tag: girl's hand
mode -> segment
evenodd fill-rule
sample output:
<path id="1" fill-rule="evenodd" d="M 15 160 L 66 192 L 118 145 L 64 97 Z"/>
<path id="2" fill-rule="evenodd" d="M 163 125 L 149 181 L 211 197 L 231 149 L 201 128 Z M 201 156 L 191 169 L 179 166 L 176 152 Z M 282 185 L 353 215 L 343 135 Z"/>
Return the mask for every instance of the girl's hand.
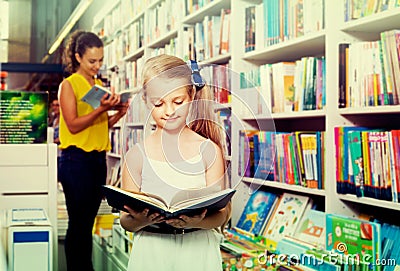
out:
<path id="1" fill-rule="evenodd" d="M 196 228 L 198 225 L 205 217 L 207 210 L 205 209 L 202 213 L 198 215 L 192 216 L 181 215 L 179 218 L 173 219 L 169 219 L 165 221 L 168 224 L 176 228 Z"/>
<path id="2" fill-rule="evenodd" d="M 144 211 L 138 212 L 132 209 L 125 205 L 124 207 L 134 219 L 138 221 L 138 224 L 142 225 L 143 227 L 154 224 L 159 223 L 164 221 L 164 217 L 159 214 L 160 213 L 155 213 L 149 214 L 149 210 L 147 209 L 142 210 Z"/>

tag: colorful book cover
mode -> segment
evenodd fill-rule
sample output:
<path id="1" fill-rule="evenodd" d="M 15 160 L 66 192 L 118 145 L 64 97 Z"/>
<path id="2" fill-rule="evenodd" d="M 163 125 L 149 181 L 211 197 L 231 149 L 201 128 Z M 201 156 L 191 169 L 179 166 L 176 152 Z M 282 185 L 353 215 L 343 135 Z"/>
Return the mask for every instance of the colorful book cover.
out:
<path id="1" fill-rule="evenodd" d="M 245 135 L 244 131 L 240 130 L 239 133 L 239 148 L 238 146 L 239 151 L 238 168 L 238 175 L 240 176 L 244 176 L 245 170 L 245 144 Z"/>
<path id="2" fill-rule="evenodd" d="M 264 233 L 265 238 L 266 236 L 267 248 L 273 252 L 276 248 L 279 241 L 285 236 L 293 236 L 296 231 L 298 226 L 305 211 L 311 207 L 311 200 L 309 197 L 288 193 L 284 193 L 271 218 Z"/>
<path id="3" fill-rule="evenodd" d="M 244 131 L 244 164 L 245 162 L 244 175 L 246 177 L 254 177 L 255 168 L 254 159 L 254 143 L 253 139 L 254 135 L 258 134 L 259 130 L 248 130 Z"/>
<path id="4" fill-rule="evenodd" d="M 308 209 L 304 216 L 299 226 L 299 227 L 294 236 L 302 241 L 312 244 L 321 249 L 326 249 L 326 216 L 325 212 L 320 211 L 312 209 Z"/>
<path id="5" fill-rule="evenodd" d="M 380 142 L 381 140 L 380 133 L 376 131 L 368 131 L 368 140 L 367 144 L 369 148 L 370 164 L 370 169 L 371 175 L 370 173 L 371 181 L 372 193 L 370 196 L 377 199 L 381 199 L 381 189 L 383 180 L 382 179 L 381 157 L 380 148 Z"/>
<path id="6" fill-rule="evenodd" d="M 274 132 L 266 131 L 260 131 L 258 135 L 259 143 L 258 151 L 259 155 L 259 160 L 257 169 L 254 177 L 259 178 L 265 180 L 271 180 L 271 181 L 275 180 L 274 167 L 274 163 L 276 155 L 275 136 Z"/>
<path id="7" fill-rule="evenodd" d="M 372 267 L 373 268 L 368 270 L 377 270 L 377 267 L 372 265 L 377 261 L 375 261 L 380 254 L 380 225 L 377 223 L 344 217 L 339 215 L 327 214 L 326 219 L 326 229 L 327 233 L 326 238 L 327 251 L 333 250 L 338 253 L 345 255 L 347 260 L 353 260 L 359 262 L 360 266 L 366 269 Z"/>
<path id="8" fill-rule="evenodd" d="M 303 158 L 305 178 L 306 186 L 310 188 L 318 188 L 318 177 L 317 170 L 318 172 L 317 163 L 317 146 L 316 139 L 317 136 L 316 132 L 302 132 L 298 134 L 300 139 L 300 144 L 302 152 L 302 158 Z"/>
<path id="9" fill-rule="evenodd" d="M 356 191 L 356 197 L 364 197 L 364 178 L 363 161 L 362 144 L 361 131 L 350 131 L 348 135 L 350 154 L 353 173 Z"/>
<path id="10" fill-rule="evenodd" d="M 393 172 L 391 169 L 391 162 L 390 151 L 391 153 L 390 147 L 389 136 L 390 132 L 386 131 L 382 131 L 381 133 L 380 131 L 381 141 L 380 140 L 381 147 L 382 170 L 383 180 L 383 184 L 381 188 L 381 199 L 384 200 L 391 201 L 393 200 L 392 193 L 393 186 L 392 182 L 392 178 Z"/>
<path id="11" fill-rule="evenodd" d="M 287 255 L 298 255 L 298 256 L 302 255 L 308 250 L 314 248 L 314 247 L 297 239 L 290 237 L 285 237 L 278 243 L 276 253 Z"/>
<path id="12" fill-rule="evenodd" d="M 350 171 L 350 165 L 351 161 L 350 156 L 348 135 L 350 131 L 364 131 L 369 128 L 363 127 L 353 126 L 355 127 L 335 127 L 335 143 L 336 147 L 337 173 L 337 192 L 343 194 L 348 194 L 346 193 L 354 194 L 356 193 L 356 189 L 354 181 L 354 176 L 352 171 Z"/>
<path id="13" fill-rule="evenodd" d="M 236 227 L 240 229 L 251 233 L 257 235 L 261 234 L 265 226 L 276 201 L 278 197 L 277 195 L 272 193 L 260 190 L 257 190 L 252 194 L 248 200 L 244 209 L 236 225 Z"/>
<path id="14" fill-rule="evenodd" d="M 392 181 L 393 193 L 393 201 L 395 202 L 399 202 L 400 188 L 400 145 L 399 136 L 400 130 L 393 130 L 391 131 L 392 137 L 391 155 L 392 157 L 391 162 L 393 163 L 393 167 L 394 177 Z"/>
<path id="15" fill-rule="evenodd" d="M 22 144 L 43 143 L 47 143 L 47 130 L 48 126 L 47 122 L 48 112 L 48 92 L 40 92 L 18 91 L 10 90 L 8 91 L 0 91 L 0 144 Z"/>
<path id="16" fill-rule="evenodd" d="M 316 134 L 316 149 L 317 147 L 316 154 L 317 174 L 317 188 L 319 189 L 323 189 L 324 187 L 324 171 L 323 166 L 325 162 L 324 155 L 324 140 L 325 132 L 323 131 L 317 131 Z"/>

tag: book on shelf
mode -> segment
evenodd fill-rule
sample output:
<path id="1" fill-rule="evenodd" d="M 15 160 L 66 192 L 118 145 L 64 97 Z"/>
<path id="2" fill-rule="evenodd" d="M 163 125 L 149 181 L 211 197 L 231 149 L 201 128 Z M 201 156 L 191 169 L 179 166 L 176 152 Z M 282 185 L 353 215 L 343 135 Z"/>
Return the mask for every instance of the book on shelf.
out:
<path id="1" fill-rule="evenodd" d="M 313 245 L 318 248 L 325 249 L 326 247 L 326 213 L 324 212 L 313 209 L 308 209 L 305 213 L 299 225 L 299 226 L 294 235 L 294 237 L 302 241 Z"/>
<path id="2" fill-rule="evenodd" d="M 352 170 L 352 175 L 351 173 L 350 178 L 354 178 L 354 181 L 350 181 L 355 185 L 355 192 L 356 196 L 360 197 L 364 197 L 364 177 L 362 147 L 362 142 L 361 131 L 349 131 L 348 136 L 349 153 L 350 159 L 349 166 Z"/>
<path id="3" fill-rule="evenodd" d="M 89 104 L 95 109 L 100 106 L 100 102 L 103 96 L 107 94 L 110 95 L 112 94 L 111 90 L 99 85 L 95 85 L 80 99 L 83 101 Z M 137 90 L 129 89 L 130 90 L 126 90 L 116 93 L 120 95 L 120 102 L 123 103 L 127 102 L 131 96 L 137 92 Z"/>
<path id="4" fill-rule="evenodd" d="M 322 149 L 325 134 L 323 131 L 309 132 L 299 132 L 295 132 L 295 138 L 293 141 L 296 149 L 297 147 L 298 155 L 298 162 L 300 170 L 300 174 L 303 179 L 303 184 L 310 188 L 324 189 L 324 182 L 322 166 L 325 160 Z"/>
<path id="5" fill-rule="evenodd" d="M 114 165 L 110 166 L 109 169 L 108 177 L 108 181 L 107 183 L 114 186 L 118 186 L 118 185 L 120 182 L 121 172 L 120 161 L 118 158 Z"/>
<path id="6" fill-rule="evenodd" d="M 224 190 L 216 191 L 215 186 L 212 186 L 201 189 L 188 189 L 177 192 L 173 197 L 170 202 L 166 202 L 163 198 L 157 195 L 146 193 L 129 191 L 110 185 L 105 185 L 103 188 L 104 194 L 109 205 L 121 211 L 126 211 L 124 205 L 128 206 L 137 211 L 141 211 L 147 208 L 152 213 L 156 212 L 165 217 L 166 219 L 179 217 L 181 215 L 186 215 L 191 216 L 199 214 L 205 209 L 207 209 L 207 214 L 210 214 L 223 208 L 228 204 L 235 192 L 235 190 L 229 188 Z"/>
<path id="7" fill-rule="evenodd" d="M 265 246 L 249 240 L 238 238 L 234 238 L 236 239 L 226 239 L 221 242 L 220 247 L 223 251 L 229 252 L 238 255 L 242 256 L 243 255 L 247 255 L 256 257 L 257 256 L 265 251 Z"/>
<path id="8" fill-rule="evenodd" d="M 358 126 L 350 127 L 344 127 L 342 126 L 334 128 L 335 142 L 335 148 L 337 169 L 336 172 L 337 188 L 337 192 L 341 194 L 345 194 L 349 193 L 351 194 L 355 194 L 356 188 L 354 181 L 353 173 L 353 169 L 349 165 L 353 166 L 350 155 L 349 142 L 348 136 L 350 131 L 364 131 L 369 128 L 363 127 L 356 127 Z"/>
<path id="9" fill-rule="evenodd" d="M 256 34 L 256 28 L 255 30 L 256 24 L 255 26 L 256 20 L 256 6 L 250 6 L 245 8 L 245 52 L 249 52 L 255 50 Z"/>
<path id="10" fill-rule="evenodd" d="M 253 176 L 264 180 L 275 180 L 275 175 L 274 162 L 276 155 L 276 149 L 274 132 L 270 131 L 259 131 L 256 141 L 258 146 L 258 154 L 255 156 L 258 161 L 254 162 L 256 163 L 255 175 Z"/>
<path id="11" fill-rule="evenodd" d="M 221 9 L 221 16 L 220 14 L 221 19 L 220 34 L 220 39 L 219 54 L 222 55 L 230 52 L 230 27 L 231 13 L 230 9 Z"/>
<path id="12" fill-rule="evenodd" d="M 272 64 L 272 72 L 273 76 L 272 83 L 272 87 L 274 92 L 273 99 L 274 97 L 272 110 L 274 113 L 283 112 L 290 112 L 294 111 L 295 91 L 294 83 L 296 63 L 294 62 L 280 62 Z M 309 88 L 312 93 L 312 87 L 310 84 Z M 312 101 L 309 102 L 312 103 Z"/>
<path id="13" fill-rule="evenodd" d="M 342 263 L 338 262 L 340 260 L 332 261 L 325 255 L 329 255 L 329 253 L 333 253 L 323 249 L 319 249 L 311 248 L 313 249 L 308 249 L 304 254 L 303 261 L 301 262 L 302 266 L 309 268 L 305 270 L 319 270 L 330 271 L 353 270 L 348 267 L 349 266 L 344 267 Z M 354 269 L 357 270 L 359 269 Z"/>
<path id="14" fill-rule="evenodd" d="M 286 236 L 292 236 L 294 235 L 305 212 L 312 207 L 313 202 L 311 198 L 305 196 L 288 193 L 284 193 L 280 198 L 280 200 L 271 217 L 263 234 L 266 238 L 266 244 L 268 249 L 272 251 L 276 250 L 277 245 L 282 238 Z"/>
<path id="15" fill-rule="evenodd" d="M 347 43 L 340 43 L 338 48 L 339 52 L 339 72 L 338 76 L 339 86 L 339 108 L 343 108 L 347 107 L 349 101 L 347 100 L 349 99 L 347 89 L 348 85 L 348 58 L 349 44 Z"/>
<path id="16" fill-rule="evenodd" d="M 229 252 L 236 254 L 240 256 L 245 255 L 257 256 L 261 253 L 265 252 L 266 247 L 265 246 L 264 237 L 260 236 L 256 236 L 246 231 L 244 231 L 236 227 L 230 229 L 226 229 L 223 241 L 220 245 L 221 250 Z"/>
<path id="17" fill-rule="evenodd" d="M 247 202 L 235 227 L 248 232 L 255 235 L 260 235 L 263 231 L 277 202 L 278 195 L 268 192 L 261 190 L 256 190 L 250 197 Z"/>
<path id="18" fill-rule="evenodd" d="M 290 265 L 295 263 L 290 261 L 295 260 L 297 260 L 291 256 L 295 255 L 299 257 L 304 254 L 307 250 L 317 248 L 309 243 L 308 243 L 294 237 L 286 236 L 281 240 L 280 240 L 277 246 L 276 253 L 278 253 L 281 255 L 288 255 L 287 262 Z"/>
<path id="19" fill-rule="evenodd" d="M 398 202 L 399 188 L 399 144 L 398 130 L 371 129 L 364 127 L 334 127 L 335 139 L 335 147 L 337 163 L 337 192 L 341 194 L 353 194 L 359 197 L 367 197 L 389 201 Z"/>
<path id="20" fill-rule="evenodd" d="M 326 214 L 326 243 L 328 251 L 332 251 L 344 255 L 349 255 L 353 260 L 358 259 L 360 268 L 365 268 L 372 266 L 374 270 L 379 270 L 375 264 L 377 259 L 380 259 L 381 251 L 381 226 L 379 223 L 332 214 Z"/>
<path id="21" fill-rule="evenodd" d="M 322 189 L 324 188 L 324 180 L 323 167 L 325 159 L 324 154 L 324 145 L 325 131 L 298 131 L 290 133 L 284 132 L 280 132 L 249 130 L 244 131 L 239 130 L 239 143 L 238 172 L 239 176 L 254 177 L 264 180 L 269 180 L 292 185 L 299 185 L 304 187 Z"/>
<path id="22" fill-rule="evenodd" d="M 400 102 L 400 68 L 398 64 L 399 54 L 398 50 L 400 30 L 394 29 L 392 30 L 384 31 L 380 33 L 380 39 L 375 41 L 364 41 L 354 42 L 350 44 L 339 44 L 339 107 L 364 107 L 388 105 L 398 105 Z"/>
<path id="23" fill-rule="evenodd" d="M 391 263 L 396 263 L 396 268 L 400 268 L 400 246 L 396 245 L 400 237 L 400 226 L 394 225 L 374 219 L 373 221 L 379 223 L 381 226 L 381 262 L 386 261 L 386 263 L 393 262 Z M 388 264 L 384 270 L 396 270 L 394 265 L 392 264 L 389 266 Z"/>

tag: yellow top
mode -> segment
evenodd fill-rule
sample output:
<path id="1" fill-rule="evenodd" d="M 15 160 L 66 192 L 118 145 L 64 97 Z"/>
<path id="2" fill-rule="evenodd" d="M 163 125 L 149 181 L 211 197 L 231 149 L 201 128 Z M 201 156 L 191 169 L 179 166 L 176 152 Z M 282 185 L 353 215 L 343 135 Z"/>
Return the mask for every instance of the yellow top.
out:
<path id="1" fill-rule="evenodd" d="M 109 151 L 111 148 L 108 131 L 108 116 L 107 112 L 102 113 L 94 122 L 94 123 L 85 129 L 75 134 L 71 133 L 68 128 L 63 117 L 62 111 L 60 108 L 59 139 L 60 137 L 60 148 L 64 149 L 70 146 L 75 146 L 87 152 L 95 150 L 98 151 Z M 74 73 L 66 79 L 71 85 L 75 95 L 77 103 L 77 113 L 78 117 L 86 115 L 94 110 L 93 107 L 80 99 L 90 90 L 91 86 L 87 80 L 82 75 Z M 102 85 L 101 80 L 95 78 L 95 84 Z"/>

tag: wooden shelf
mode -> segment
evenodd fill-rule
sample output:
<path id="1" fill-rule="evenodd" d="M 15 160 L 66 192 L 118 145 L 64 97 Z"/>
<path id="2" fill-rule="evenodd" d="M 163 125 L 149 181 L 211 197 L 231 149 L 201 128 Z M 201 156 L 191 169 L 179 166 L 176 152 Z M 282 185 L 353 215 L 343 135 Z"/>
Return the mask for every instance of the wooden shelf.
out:
<path id="1" fill-rule="evenodd" d="M 175 29 L 156 39 L 148 44 L 147 46 L 151 48 L 156 48 L 161 47 L 169 43 L 169 41 L 173 38 L 177 37 L 178 33 L 179 32 Z"/>
<path id="2" fill-rule="evenodd" d="M 320 56 L 325 54 L 325 38 L 326 34 L 324 30 L 316 33 L 304 35 L 304 36 L 276 44 L 268 47 L 264 49 L 248 52 L 244 54 L 243 59 L 249 61 L 257 63 L 255 64 L 273 63 L 283 61 L 291 61 L 299 59 L 304 56 Z"/>
<path id="3" fill-rule="evenodd" d="M 182 23 L 185 24 L 194 24 L 200 22 L 202 22 L 205 16 L 209 16 L 220 15 L 221 11 L 221 9 L 230 9 L 230 0 L 213 0 L 215 1 L 211 2 L 200 9 L 189 15 L 183 18 Z"/>
<path id="4" fill-rule="evenodd" d="M 366 205 L 374 206 L 388 209 L 393 210 L 400 211 L 400 203 L 393 202 L 375 199 L 374 198 L 362 197 L 361 198 L 354 195 L 347 194 L 345 195 L 338 195 L 338 196 L 341 200 L 346 201 L 353 202 Z"/>
<path id="5" fill-rule="evenodd" d="M 107 154 L 108 157 L 116 158 L 117 159 L 121 159 L 122 156 L 119 154 L 117 154 L 109 152 Z"/>
<path id="6" fill-rule="evenodd" d="M 139 49 L 132 52 L 124 57 L 123 58 L 122 60 L 125 61 L 132 61 L 136 60 L 144 55 L 145 48 L 143 47 L 139 48 Z"/>
<path id="7" fill-rule="evenodd" d="M 385 114 L 389 113 L 398 114 L 400 111 L 400 105 L 384 105 L 386 106 L 382 106 L 355 108 L 347 108 L 339 109 L 339 113 L 342 115 L 361 115 L 368 114 L 366 115 L 375 114 Z"/>
<path id="8" fill-rule="evenodd" d="M 308 111 L 287 112 L 283 113 L 273 113 L 268 116 L 267 114 L 261 115 L 256 115 L 253 117 L 245 116 L 241 117 L 245 120 L 259 120 L 280 119 L 289 119 L 310 118 L 324 118 L 326 115 L 326 110 L 310 110 Z"/>
<path id="9" fill-rule="evenodd" d="M 310 195 L 319 196 L 325 197 L 326 193 L 325 190 L 323 190 L 308 188 L 297 185 L 293 185 L 282 183 L 272 181 L 268 181 L 255 178 L 243 177 L 243 181 L 250 184 L 260 185 L 266 187 L 271 187 L 289 191 L 297 192 Z"/>

